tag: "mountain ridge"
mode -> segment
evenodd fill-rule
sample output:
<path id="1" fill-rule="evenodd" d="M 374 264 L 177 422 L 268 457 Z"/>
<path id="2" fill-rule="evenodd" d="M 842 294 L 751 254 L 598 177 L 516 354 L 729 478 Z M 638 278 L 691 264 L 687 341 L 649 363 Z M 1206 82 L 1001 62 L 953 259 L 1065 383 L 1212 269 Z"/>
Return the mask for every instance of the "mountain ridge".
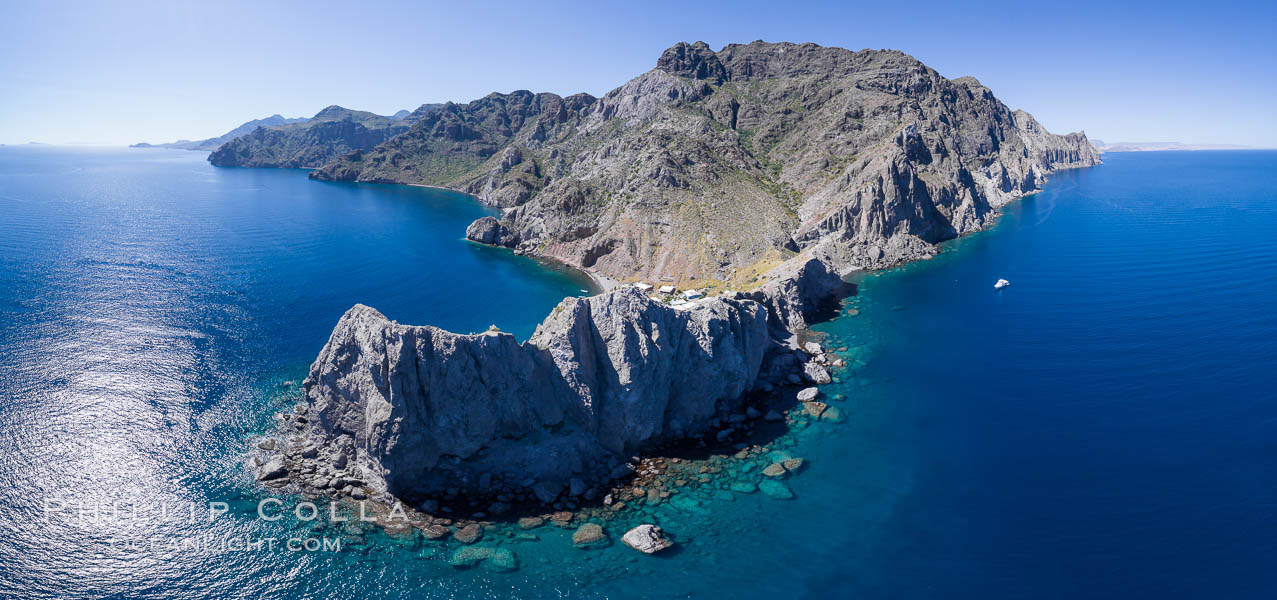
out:
<path id="1" fill-rule="evenodd" d="M 1052 170 L 1099 164 L 1098 152 L 1081 132 L 1061 136 L 1049 133 L 1026 112 L 1010 110 L 972 76 L 948 80 L 913 57 L 896 50 L 848 50 L 811 44 L 769 43 L 731 44 L 716 52 L 699 42 L 676 44 L 660 55 L 656 67 L 598 98 L 583 93 L 569 96 L 523 91 L 490 95 L 466 104 L 449 103 L 420 112 L 410 129 L 371 148 L 336 157 L 310 175 L 315 179 L 436 185 L 467 192 L 504 212 L 498 224 L 476 223 L 475 239 L 551 258 L 616 279 L 673 279 L 680 282 L 744 287 L 760 280 L 760 273 L 801 253 L 822 256 L 843 271 L 884 267 L 934 254 L 935 243 L 985 227 L 1008 201 L 1037 189 Z"/>
<path id="2" fill-rule="evenodd" d="M 229 141 L 252 132 L 259 127 L 273 127 L 309 121 L 310 117 L 287 118 L 277 113 L 268 117 L 248 121 L 220 136 L 199 140 L 180 140 L 170 143 L 150 144 L 145 142 L 129 145 L 135 148 L 160 148 L 183 149 L 201 151 L 212 151 Z"/>
<path id="3" fill-rule="evenodd" d="M 226 142 L 211 153 L 208 160 L 216 166 L 295 168 L 316 167 L 337 156 L 356 151 L 369 149 L 407 130 L 413 121 L 416 112 L 404 115 L 387 116 L 330 105 L 305 121 L 272 127 L 258 127 L 249 133 Z"/>

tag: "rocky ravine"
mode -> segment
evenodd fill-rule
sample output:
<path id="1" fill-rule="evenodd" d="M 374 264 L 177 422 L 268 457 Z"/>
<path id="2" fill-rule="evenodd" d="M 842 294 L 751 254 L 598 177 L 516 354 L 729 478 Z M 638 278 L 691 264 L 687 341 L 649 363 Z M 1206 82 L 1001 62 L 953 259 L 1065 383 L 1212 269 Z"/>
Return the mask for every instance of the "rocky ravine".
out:
<path id="1" fill-rule="evenodd" d="M 781 335 L 805 325 L 844 283 L 825 263 L 815 259 L 794 264 L 786 276 L 751 293 L 724 294 L 682 311 L 665 305 L 628 286 L 593 297 L 565 299 L 524 344 L 501 332 L 461 335 L 426 326 L 401 326 L 362 304 L 351 309 L 341 319 L 304 382 L 305 402 L 295 414 L 282 416 L 283 438 L 262 443 L 275 457 L 258 466 L 258 478 L 268 482 L 290 481 L 309 493 L 382 499 L 513 494 L 550 503 L 563 494 L 591 497 L 607 481 L 630 474 L 630 457 L 665 442 L 707 432 L 740 403 L 742 394 L 761 384 L 802 371 L 806 356 Z"/>
<path id="2" fill-rule="evenodd" d="M 1008 201 L 1039 189 L 1047 174 L 1059 169 L 1099 164 L 1099 154 L 1082 133 L 1054 136 L 1023 111 L 1011 111 L 973 77 L 948 80 L 912 57 L 897 51 L 853 51 L 807 44 L 753 42 L 713 51 L 703 43 L 675 45 L 664 52 L 654 68 L 600 98 L 529 93 L 494 94 L 464 105 L 450 103 L 422 113 L 412 128 L 370 150 L 338 157 L 311 175 L 316 179 L 434 184 L 468 192 L 505 211 L 499 222 L 490 218 L 471 227 L 470 238 L 553 258 L 618 279 L 671 278 L 681 283 L 721 280 L 736 288 L 802 249 L 823 257 L 843 271 L 887 266 L 934 253 L 934 243 L 985 227 Z"/>

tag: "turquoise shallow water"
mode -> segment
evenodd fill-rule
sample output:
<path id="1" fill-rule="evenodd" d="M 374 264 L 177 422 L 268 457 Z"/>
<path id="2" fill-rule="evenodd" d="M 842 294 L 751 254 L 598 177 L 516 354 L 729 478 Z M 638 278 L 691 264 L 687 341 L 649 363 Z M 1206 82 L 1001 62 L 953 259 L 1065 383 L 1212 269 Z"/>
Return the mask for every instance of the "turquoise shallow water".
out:
<path id="1" fill-rule="evenodd" d="M 198 152 L 0 148 L 0 475 L 0 590 L 19 597 L 120 598 L 329 597 L 818 598 L 1267 597 L 1274 582 L 1277 412 L 1271 374 L 1277 319 L 1269 307 L 1277 289 L 1277 199 L 1268 183 L 1277 166 L 1274 152 L 1115 154 L 1102 167 L 1056 175 L 1045 193 L 1011 205 L 995 229 L 950 243 L 937 259 L 858 279 L 860 293 L 845 306 L 858 312 L 817 327 L 854 365 L 823 391 L 849 418 L 844 424 L 814 423 L 780 442 L 809 465 L 788 483 L 796 498 L 704 492 L 647 511 L 680 541 L 670 554 L 647 558 L 617 544 L 601 550 L 574 550 L 567 530 L 540 527 L 537 542 L 486 539 L 516 555 L 518 571 L 455 570 L 440 550 L 415 539 L 255 518 L 254 504 L 265 495 L 243 473 L 244 444 L 290 396 L 339 315 L 355 301 L 373 305 L 394 319 L 474 332 L 492 323 L 524 337 L 557 301 L 585 286 L 576 275 L 459 240 L 466 223 L 485 212 L 463 196 L 416 188 L 316 183 L 299 171 L 213 169 Z M 341 535 L 343 552 L 227 548 L 217 540 L 314 538 Z M 134 501 L 140 515 L 84 515 L 58 502 L 100 507 L 120 498 Z M 208 519 L 209 502 L 226 501 L 229 513 Z M 1002 293 L 991 288 L 999 276 L 1013 281 Z"/>

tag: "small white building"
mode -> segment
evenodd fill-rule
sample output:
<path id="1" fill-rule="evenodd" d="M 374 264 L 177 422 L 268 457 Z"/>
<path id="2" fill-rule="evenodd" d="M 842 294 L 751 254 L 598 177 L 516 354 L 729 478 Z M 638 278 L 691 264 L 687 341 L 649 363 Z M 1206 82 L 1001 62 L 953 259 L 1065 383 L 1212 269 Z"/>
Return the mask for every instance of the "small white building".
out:
<path id="1" fill-rule="evenodd" d="M 645 293 L 653 289 L 653 286 L 646 283 L 640 282 L 634 284 L 634 287 L 641 291 Z"/>
<path id="2" fill-rule="evenodd" d="M 664 285 L 657 289 L 661 294 L 670 294 L 675 293 L 676 289 L 674 285 Z"/>
<path id="3" fill-rule="evenodd" d="M 703 293 L 698 290 L 685 290 L 682 294 L 685 299 L 690 300 L 698 299 L 703 297 Z"/>

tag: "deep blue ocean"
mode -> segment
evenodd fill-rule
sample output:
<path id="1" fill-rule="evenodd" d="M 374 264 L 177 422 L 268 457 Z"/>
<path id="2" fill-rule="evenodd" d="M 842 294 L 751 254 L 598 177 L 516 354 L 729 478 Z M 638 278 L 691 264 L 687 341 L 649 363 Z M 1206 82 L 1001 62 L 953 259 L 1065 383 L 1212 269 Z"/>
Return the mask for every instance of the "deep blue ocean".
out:
<path id="1" fill-rule="evenodd" d="M 475 332 L 493 324 L 524 338 L 557 302 L 591 287 L 579 274 L 461 240 L 465 225 L 486 211 L 463 195 L 423 188 L 313 182 L 298 170 L 217 169 L 195 151 L 0 147 L 0 597 L 31 598 L 960 598 L 1271 598 L 1277 583 L 1277 299 L 1277 151 L 1109 153 L 1100 167 L 1056 174 L 1042 193 L 1009 205 L 995 228 L 947 244 L 936 259 L 854 278 L 859 287 L 839 318 L 816 327 L 853 365 L 822 391 L 848 416 L 846 424 L 816 424 L 794 435 L 808 468 L 788 482 L 797 497 L 778 501 L 756 493 L 717 498 L 677 523 L 678 549 L 649 558 L 621 545 L 587 551 L 571 548 L 568 529 L 542 528 L 537 542 L 498 541 L 517 555 L 518 571 L 456 570 L 430 545 L 346 527 L 342 552 L 226 546 L 216 540 L 305 538 L 316 530 L 288 519 L 266 523 L 253 512 L 264 493 L 245 472 L 246 443 L 289 401 L 339 316 L 358 301 L 402 322 Z M 227 502 L 228 513 L 209 518 L 208 502 Z"/>

